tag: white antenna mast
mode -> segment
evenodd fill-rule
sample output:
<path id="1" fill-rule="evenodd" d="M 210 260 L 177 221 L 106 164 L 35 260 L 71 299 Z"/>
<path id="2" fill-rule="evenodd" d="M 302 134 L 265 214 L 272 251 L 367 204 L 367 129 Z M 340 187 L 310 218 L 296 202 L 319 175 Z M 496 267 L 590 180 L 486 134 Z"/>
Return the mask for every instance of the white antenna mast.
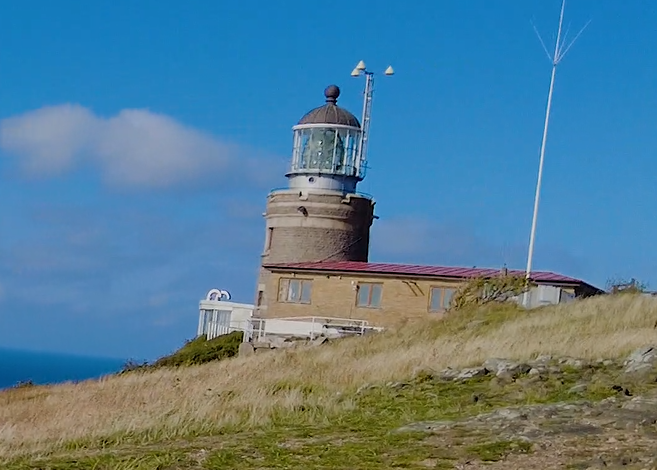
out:
<path id="1" fill-rule="evenodd" d="M 560 16 L 554 54 L 551 56 L 548 50 L 536 27 L 532 24 L 537 35 L 548 57 L 552 64 L 552 70 L 547 103 L 542 141 L 541 145 L 538 175 L 535 197 L 528 256 L 526 271 L 526 279 L 529 281 L 531 275 L 538 210 L 539 204 L 546 144 L 554 85 L 557 65 L 561 62 L 567 53 L 589 24 L 590 20 L 586 24 L 579 32 L 571 42 L 566 45 L 565 34 L 562 41 L 562 30 L 565 7 L 565 0 L 562 0 Z M 528 296 L 526 291 L 523 296 L 523 305 L 527 306 Z"/>
<path id="2" fill-rule="evenodd" d="M 361 122 L 361 136 L 356 157 L 355 168 L 360 169 L 366 162 L 367 145 L 369 137 L 369 132 L 371 117 L 371 112 L 373 89 L 374 73 L 367 70 L 364 61 L 361 60 L 351 73 L 351 77 L 359 77 L 362 72 L 366 77 L 366 82 L 365 86 L 363 108 Z M 385 76 L 390 76 L 395 73 L 391 65 L 384 72 Z"/>

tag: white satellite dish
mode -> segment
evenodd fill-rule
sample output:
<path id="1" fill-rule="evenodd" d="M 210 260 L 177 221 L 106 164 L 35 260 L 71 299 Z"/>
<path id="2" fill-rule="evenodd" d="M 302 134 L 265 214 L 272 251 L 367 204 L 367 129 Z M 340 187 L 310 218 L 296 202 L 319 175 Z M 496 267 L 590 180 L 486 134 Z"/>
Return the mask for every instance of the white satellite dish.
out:
<path id="1" fill-rule="evenodd" d="M 225 290 L 215 289 L 211 289 L 206 296 L 206 300 L 215 301 L 228 301 L 232 298 L 229 292 Z"/>

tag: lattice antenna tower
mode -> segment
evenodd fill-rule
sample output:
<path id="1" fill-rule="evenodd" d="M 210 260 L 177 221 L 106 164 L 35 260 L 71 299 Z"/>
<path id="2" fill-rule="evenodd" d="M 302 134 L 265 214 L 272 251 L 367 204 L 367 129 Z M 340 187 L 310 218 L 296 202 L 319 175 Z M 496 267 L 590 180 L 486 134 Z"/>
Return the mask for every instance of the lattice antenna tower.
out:
<path id="1" fill-rule="evenodd" d="M 367 70 L 365 63 L 361 60 L 351 73 L 351 77 L 358 77 L 364 75 L 366 78 L 365 88 L 363 94 L 363 105 L 361 121 L 362 131 L 359 143 L 357 157 L 358 166 L 362 166 L 364 169 L 368 169 L 367 158 L 367 146 L 369 141 L 369 137 L 371 117 L 372 100 L 374 89 L 374 72 Z M 395 72 L 391 65 L 384 72 L 384 76 L 392 76 Z"/>

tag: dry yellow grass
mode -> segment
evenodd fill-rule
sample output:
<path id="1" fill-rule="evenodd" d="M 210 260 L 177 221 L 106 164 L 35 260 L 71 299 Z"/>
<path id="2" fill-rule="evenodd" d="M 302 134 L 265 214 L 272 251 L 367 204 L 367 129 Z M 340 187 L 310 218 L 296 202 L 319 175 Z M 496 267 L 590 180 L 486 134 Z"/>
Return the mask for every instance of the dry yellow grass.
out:
<path id="1" fill-rule="evenodd" d="M 657 300 L 645 297 L 618 296 L 596 298 L 567 305 L 544 308 L 530 313 L 483 311 L 455 315 L 445 320 L 412 325 L 371 337 L 355 338 L 316 348 L 288 350 L 177 370 L 162 369 L 142 374 L 134 374 L 83 383 L 13 390 L 0 393 L 0 457 L 9 458 L 24 454 L 39 455 L 67 442 L 108 437 L 138 436 L 145 441 L 186 436 L 222 428 L 260 426 L 302 406 L 316 411 L 304 414 L 309 421 L 318 420 L 352 406 L 348 392 L 363 384 L 406 379 L 417 369 L 427 368 L 464 367 L 492 357 L 528 358 L 539 353 L 596 359 L 618 357 L 639 346 L 657 343 Z M 473 326 L 472 319 L 488 319 L 488 323 Z"/>

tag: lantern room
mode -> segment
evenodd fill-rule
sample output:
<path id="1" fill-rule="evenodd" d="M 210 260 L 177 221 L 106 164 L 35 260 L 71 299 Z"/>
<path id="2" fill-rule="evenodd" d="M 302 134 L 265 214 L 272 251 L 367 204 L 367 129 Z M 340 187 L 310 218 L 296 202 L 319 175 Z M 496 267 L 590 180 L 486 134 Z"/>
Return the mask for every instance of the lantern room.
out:
<path id="1" fill-rule="evenodd" d="M 310 111 L 293 127 L 294 135 L 293 156 L 290 170 L 287 174 L 290 189 L 311 189 L 340 191 L 346 193 L 355 191 L 356 184 L 364 178 L 364 166 L 361 156 L 361 139 L 362 133 L 361 124 L 353 114 L 337 105 L 340 89 L 334 84 L 325 89 L 326 104 Z"/>

